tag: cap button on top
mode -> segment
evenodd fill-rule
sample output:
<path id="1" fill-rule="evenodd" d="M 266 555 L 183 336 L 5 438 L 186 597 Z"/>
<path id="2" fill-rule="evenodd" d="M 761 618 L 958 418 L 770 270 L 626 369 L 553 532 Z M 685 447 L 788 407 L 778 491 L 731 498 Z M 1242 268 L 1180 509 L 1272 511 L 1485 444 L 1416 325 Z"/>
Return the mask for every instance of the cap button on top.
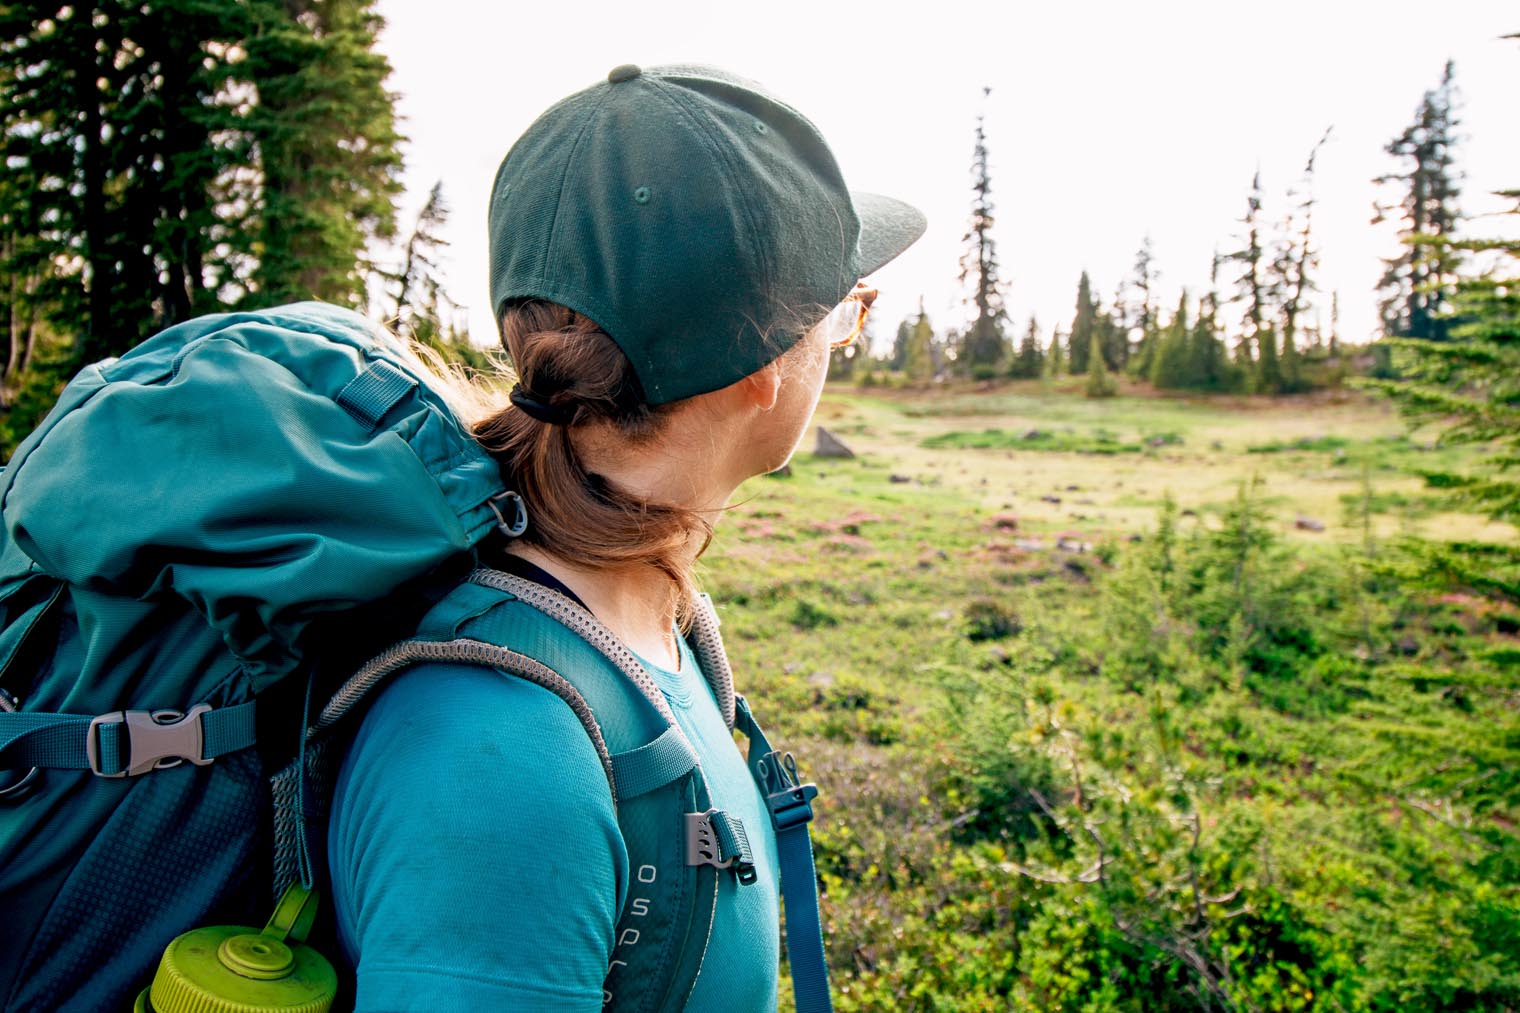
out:
<path id="1" fill-rule="evenodd" d="M 608 82 L 615 84 L 628 81 L 641 75 L 642 71 L 639 66 L 632 64 L 623 64 L 612 69 L 608 75 Z"/>

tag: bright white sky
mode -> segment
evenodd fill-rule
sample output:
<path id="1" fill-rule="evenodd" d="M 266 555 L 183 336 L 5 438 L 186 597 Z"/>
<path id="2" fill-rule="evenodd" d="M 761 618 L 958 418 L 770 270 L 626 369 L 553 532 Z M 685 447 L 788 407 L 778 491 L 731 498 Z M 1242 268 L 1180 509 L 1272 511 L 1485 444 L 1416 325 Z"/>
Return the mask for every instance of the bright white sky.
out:
<path id="1" fill-rule="evenodd" d="M 1323 318 L 1328 327 L 1330 289 L 1340 290 L 1342 338 L 1362 340 L 1376 328 L 1374 288 L 1392 233 L 1371 227 L 1372 177 L 1395 168 L 1382 146 L 1405 126 L 1450 57 L 1462 97 L 1459 162 L 1466 175 L 1463 208 L 1470 216 L 1505 208 L 1489 192 L 1520 187 L 1520 41 L 1499 38 L 1520 31 L 1520 5 L 1511 0 L 1278 0 L 1274 3 L 1178 0 L 1039 3 L 975 0 L 845 5 L 826 1 L 493 3 L 486 0 L 380 0 L 389 26 L 382 39 L 408 138 L 404 229 L 438 179 L 453 210 L 446 283 L 479 342 L 493 335 L 486 289 L 485 208 L 494 171 L 513 141 L 550 103 L 605 76 L 618 63 L 711 62 L 759 81 L 810 117 L 828 139 L 851 187 L 897 196 L 919 206 L 930 219 L 926 237 L 874 279 L 882 292 L 872 324 L 883 342 L 922 297 L 937 329 L 964 318 L 957 268 L 967 219 L 973 130 L 984 84 L 994 89 L 986 108 L 998 248 L 1016 332 L 1034 312 L 1046 333 L 1072 317 L 1078 274 L 1086 268 L 1106 304 L 1149 233 L 1168 309 L 1183 286 L 1199 295 L 1215 248 L 1228 251 L 1255 169 L 1261 167 L 1269 217 L 1280 215 L 1309 150 L 1328 125 L 1335 131 L 1318 164 L 1316 227 L 1322 255 Z M 1516 232 L 1514 221 L 1470 223 L 1467 233 Z"/>

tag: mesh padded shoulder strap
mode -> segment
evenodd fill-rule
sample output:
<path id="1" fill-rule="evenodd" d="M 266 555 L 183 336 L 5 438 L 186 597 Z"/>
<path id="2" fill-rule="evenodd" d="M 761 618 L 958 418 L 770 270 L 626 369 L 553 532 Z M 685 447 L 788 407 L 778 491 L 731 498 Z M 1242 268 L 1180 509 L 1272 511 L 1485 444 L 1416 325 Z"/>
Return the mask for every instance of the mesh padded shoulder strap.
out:
<path id="1" fill-rule="evenodd" d="M 688 815 L 707 813 L 712 806 L 694 749 L 682 734 L 657 686 L 627 649 L 584 609 L 535 583 L 497 571 L 480 569 L 429 613 L 415 639 L 394 646 L 362 668 L 327 703 L 309 729 L 306 797 L 302 805 L 302 770 L 294 763 L 275 779 L 276 831 L 276 892 L 297 877 L 301 841 L 309 825 L 325 825 L 328 798 L 338 762 L 337 731 L 400 670 L 421 662 L 459 663 L 493 668 L 507 676 L 526 679 L 555 693 L 576 713 L 603 763 L 629 857 L 631 882 L 604 988 L 604 1008 L 650 1013 L 681 1010 L 695 981 L 715 912 L 720 869 L 716 863 L 688 863 Z M 310 841 L 309 853 L 319 857 L 326 850 Z"/>
<path id="2" fill-rule="evenodd" d="M 731 731 L 735 729 L 736 717 L 736 697 L 731 670 L 720 635 L 720 621 L 710 597 L 704 593 L 696 597 L 693 625 L 687 638 L 701 670 L 711 686 L 726 725 Z"/>

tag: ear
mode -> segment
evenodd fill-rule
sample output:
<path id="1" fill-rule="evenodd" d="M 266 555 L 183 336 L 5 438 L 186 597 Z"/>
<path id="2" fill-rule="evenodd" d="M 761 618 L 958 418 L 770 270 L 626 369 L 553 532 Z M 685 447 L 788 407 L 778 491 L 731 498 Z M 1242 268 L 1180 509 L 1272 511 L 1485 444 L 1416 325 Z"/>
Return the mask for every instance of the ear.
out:
<path id="1" fill-rule="evenodd" d="M 767 412 L 773 409 L 778 401 L 781 384 L 781 370 L 777 361 L 773 361 L 757 371 L 743 378 L 733 385 L 745 406 L 763 412 Z"/>

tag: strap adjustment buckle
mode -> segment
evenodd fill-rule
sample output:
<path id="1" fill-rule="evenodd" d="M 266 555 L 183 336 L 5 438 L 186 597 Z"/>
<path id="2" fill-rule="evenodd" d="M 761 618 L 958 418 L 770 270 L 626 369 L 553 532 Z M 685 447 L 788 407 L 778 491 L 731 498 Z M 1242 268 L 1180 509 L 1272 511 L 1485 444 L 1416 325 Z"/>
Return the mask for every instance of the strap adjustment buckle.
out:
<path id="1" fill-rule="evenodd" d="M 739 818 L 714 808 L 702 813 L 689 813 L 685 814 L 686 832 L 686 866 L 710 865 L 720 869 L 731 869 L 741 884 L 749 884 L 756 881 L 757 875 L 747 835 Z"/>
<path id="2" fill-rule="evenodd" d="M 818 795 L 817 785 L 811 783 L 802 783 L 793 754 L 773 751 L 760 760 L 760 768 L 765 777 L 765 793 L 774 828 L 779 832 L 810 822 L 814 818 L 811 803 Z"/>
<path id="3" fill-rule="evenodd" d="M 152 770 L 177 766 L 186 761 L 199 766 L 209 765 L 215 758 L 203 758 L 204 738 L 201 717 L 212 709 L 205 703 L 195 705 L 187 712 L 172 710 L 142 711 L 119 711 L 97 716 L 90 722 L 86 737 L 86 750 L 90 769 L 96 776 L 112 778 L 142 775 Z M 102 728 L 124 725 L 126 760 L 123 770 L 109 773 L 101 767 L 99 738 Z"/>
<path id="4" fill-rule="evenodd" d="M 18 800 L 26 795 L 38 782 L 41 775 L 41 768 L 33 765 L 25 774 L 0 787 L 0 801 L 9 802 Z M 19 703 L 15 697 L 0 687 L 0 712 L 13 713 L 19 711 Z"/>
<path id="5" fill-rule="evenodd" d="M 492 496 L 486 503 L 496 518 L 496 529 L 508 539 L 518 538 L 526 532 L 529 524 L 529 516 L 526 504 L 521 495 L 514 491 L 508 490 Z M 503 504 L 511 510 L 510 521 L 503 511 Z"/>

